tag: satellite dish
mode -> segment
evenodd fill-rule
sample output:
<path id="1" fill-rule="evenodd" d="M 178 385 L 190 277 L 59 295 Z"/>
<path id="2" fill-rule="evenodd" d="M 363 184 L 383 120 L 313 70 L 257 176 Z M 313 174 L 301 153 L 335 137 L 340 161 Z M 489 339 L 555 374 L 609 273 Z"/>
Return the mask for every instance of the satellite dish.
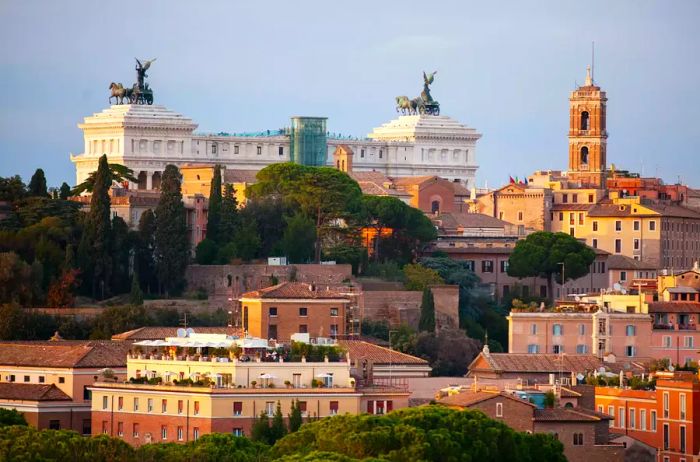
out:
<path id="1" fill-rule="evenodd" d="M 615 291 L 620 291 L 622 290 L 622 286 L 618 283 L 616 283 L 618 282 L 614 283 L 613 287 Z"/>
<path id="2" fill-rule="evenodd" d="M 189 336 L 194 333 L 194 330 L 191 328 L 187 328 L 186 330 L 187 336 Z"/>
<path id="3" fill-rule="evenodd" d="M 177 331 L 177 337 L 179 338 L 183 338 L 187 336 L 187 334 L 186 330 L 182 328 L 178 328 Z"/>

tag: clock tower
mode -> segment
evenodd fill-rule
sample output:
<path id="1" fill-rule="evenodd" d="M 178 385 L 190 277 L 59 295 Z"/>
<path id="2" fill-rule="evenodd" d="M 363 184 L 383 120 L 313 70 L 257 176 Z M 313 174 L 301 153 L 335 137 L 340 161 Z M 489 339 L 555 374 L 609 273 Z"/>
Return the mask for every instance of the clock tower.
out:
<path id="1" fill-rule="evenodd" d="M 584 85 L 571 92 L 570 101 L 569 156 L 568 176 L 570 180 L 578 182 L 583 186 L 589 186 L 605 188 L 607 135 L 606 126 L 606 106 L 607 100 L 606 93 L 594 83 L 589 65 Z"/>

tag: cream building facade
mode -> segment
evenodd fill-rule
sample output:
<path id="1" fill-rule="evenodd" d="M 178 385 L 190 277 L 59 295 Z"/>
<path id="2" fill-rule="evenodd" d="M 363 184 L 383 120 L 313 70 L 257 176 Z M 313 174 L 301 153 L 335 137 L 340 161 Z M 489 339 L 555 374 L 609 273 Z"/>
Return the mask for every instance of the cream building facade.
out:
<path id="1" fill-rule="evenodd" d="M 132 169 L 140 181 L 129 186 L 133 189 L 157 189 L 166 164 L 220 164 L 231 170 L 259 170 L 273 163 L 290 161 L 290 137 L 286 129 L 239 135 L 194 133 L 198 126 L 194 121 L 161 105 L 137 105 L 127 104 L 113 106 L 87 117 L 77 126 L 83 131 L 84 141 L 83 152 L 69 156 L 76 169 L 76 182 L 80 183 L 96 168 L 100 155 L 107 154 L 111 162 L 120 163 Z M 333 165 L 333 153 L 339 144 L 347 145 L 355 152 L 354 171 L 378 171 L 390 176 L 417 176 L 436 175 L 459 183 L 468 188 L 475 186 L 476 162 L 476 142 L 481 136 L 476 130 L 461 124 L 447 116 L 423 115 L 402 116 L 375 129 L 366 139 L 327 138 L 326 165 Z"/>

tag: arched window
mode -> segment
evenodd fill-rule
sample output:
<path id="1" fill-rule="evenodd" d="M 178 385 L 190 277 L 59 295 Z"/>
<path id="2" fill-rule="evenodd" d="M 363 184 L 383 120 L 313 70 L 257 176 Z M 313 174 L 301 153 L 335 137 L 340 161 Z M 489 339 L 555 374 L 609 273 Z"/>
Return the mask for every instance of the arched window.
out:
<path id="1" fill-rule="evenodd" d="M 227 275 L 227 286 L 230 287 L 232 286 L 232 277 L 229 273 L 229 275 Z"/>
<path id="2" fill-rule="evenodd" d="M 581 130 L 589 130 L 589 112 L 585 111 L 581 113 Z"/>
<path id="3" fill-rule="evenodd" d="M 440 209 L 440 201 L 436 200 L 431 202 L 431 212 L 434 213 L 439 213 Z"/>
<path id="4" fill-rule="evenodd" d="M 588 164 L 588 157 L 589 151 L 587 147 L 585 146 L 581 148 L 580 155 L 581 164 Z"/>
<path id="5" fill-rule="evenodd" d="M 336 168 L 339 170 L 340 170 L 340 160 L 337 160 Z"/>
<path id="6" fill-rule="evenodd" d="M 345 160 L 342 160 L 341 163 L 342 168 L 341 169 L 342 171 L 346 171 L 345 164 Z"/>
<path id="7" fill-rule="evenodd" d="M 566 408 L 572 408 L 574 407 L 572 403 L 571 402 L 567 402 L 564 406 Z"/>

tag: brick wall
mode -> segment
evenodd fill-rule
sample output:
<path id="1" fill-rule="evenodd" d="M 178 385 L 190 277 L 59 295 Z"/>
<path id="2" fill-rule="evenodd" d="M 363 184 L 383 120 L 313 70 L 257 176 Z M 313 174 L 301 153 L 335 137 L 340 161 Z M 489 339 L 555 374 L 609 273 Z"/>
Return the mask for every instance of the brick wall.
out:
<path id="1" fill-rule="evenodd" d="M 519 402 L 507 397 L 502 396 L 498 396 L 475 404 L 469 407 L 483 412 L 489 417 L 505 424 L 517 431 L 533 431 L 533 419 L 534 408 L 529 403 Z M 497 403 L 502 404 L 503 408 L 502 417 L 497 417 Z"/>
<path id="2" fill-rule="evenodd" d="M 459 303 L 459 287 L 455 285 L 442 285 L 440 286 L 432 286 L 431 291 L 434 299 L 436 326 L 438 329 L 450 327 L 459 327 L 459 313 L 458 309 Z"/>
<path id="3" fill-rule="evenodd" d="M 420 307 L 422 299 L 422 292 L 414 291 L 367 291 L 362 294 L 360 301 L 363 318 L 375 321 L 388 321 L 392 327 L 405 323 L 416 329 L 417 329 L 420 315 Z"/>
<path id="4" fill-rule="evenodd" d="M 559 440 L 564 446 L 566 459 L 571 462 L 588 462 L 595 460 L 610 462 L 624 461 L 624 447 L 615 445 L 596 445 L 596 423 L 548 421 L 535 421 L 533 430 L 537 433 L 548 433 L 557 434 Z M 573 437 L 574 433 L 583 433 L 583 445 L 574 446 L 573 441 Z"/>

